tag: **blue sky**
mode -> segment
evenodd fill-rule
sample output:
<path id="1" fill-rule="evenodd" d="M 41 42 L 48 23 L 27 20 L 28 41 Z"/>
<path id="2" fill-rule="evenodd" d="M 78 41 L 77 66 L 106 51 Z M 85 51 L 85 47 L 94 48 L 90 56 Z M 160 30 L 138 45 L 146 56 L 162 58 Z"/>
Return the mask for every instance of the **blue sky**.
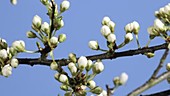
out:
<path id="1" fill-rule="evenodd" d="M 77 56 L 98 54 L 102 52 L 100 52 L 91 50 L 88 46 L 88 42 L 91 40 L 97 40 L 102 48 L 106 48 L 106 39 L 101 35 L 100 31 L 102 18 L 105 16 L 109 16 L 116 24 L 115 33 L 117 37 L 117 44 L 123 42 L 125 33 L 124 28 L 125 25 L 135 20 L 139 22 L 141 29 L 139 35 L 139 41 L 142 47 L 147 43 L 148 38 L 147 27 L 151 26 L 155 18 L 154 13 L 155 11 L 169 3 L 169 0 L 158 0 L 154 1 L 150 0 L 110 0 L 71 0 L 71 8 L 66 12 L 62 14 L 65 25 L 57 34 L 64 33 L 67 35 L 67 40 L 63 43 L 58 46 L 55 51 L 55 55 L 56 59 L 67 58 L 69 53 L 73 52 L 77 54 Z M 55 96 L 58 94 L 64 94 L 59 88 L 59 84 L 54 78 L 55 72 L 51 70 L 46 66 L 35 66 L 33 67 L 25 65 L 20 65 L 18 68 L 13 70 L 13 74 L 8 78 L 0 76 L 0 88 L 2 96 Z M 26 43 L 26 49 L 30 50 L 34 50 L 36 47 L 35 40 L 26 38 L 26 32 L 31 30 L 32 19 L 34 15 L 39 15 L 44 21 L 49 22 L 49 20 L 46 14 L 47 11 L 45 7 L 41 4 L 39 0 L 19 0 L 17 5 L 13 7 L 10 3 L 10 0 L 0 0 L 0 22 L 1 20 L 0 29 L 0 37 L 6 39 L 7 43 L 11 45 L 13 41 L 23 39 Z M 161 57 L 163 51 L 159 51 L 155 53 L 155 57 L 150 59 L 145 56 L 140 55 L 136 56 L 128 57 L 124 57 L 111 60 L 104 60 L 105 68 L 104 72 L 96 76 L 95 80 L 98 85 L 104 88 L 107 83 L 113 86 L 112 81 L 114 77 L 119 75 L 123 72 L 125 72 L 129 75 L 129 79 L 126 85 L 121 87 L 115 92 L 115 96 L 124 96 L 131 91 L 145 82 L 151 75 L 158 64 Z M 170 85 L 165 81 L 143 93 L 144 94 L 151 93 L 159 91 L 169 89 Z M 116 51 L 120 51 L 132 49 L 136 49 L 137 47 L 135 40 L 123 48 Z M 19 57 L 31 57 L 33 58 L 39 56 L 39 54 L 19 54 L 18 58 Z M 160 44 L 164 42 L 161 38 L 157 38 L 152 41 L 151 45 L 155 45 Z M 54 0 L 59 4 L 60 4 L 62 0 Z M 169 58 L 164 62 L 166 63 L 170 62 Z M 165 67 L 163 67 L 161 71 L 165 71 Z"/>

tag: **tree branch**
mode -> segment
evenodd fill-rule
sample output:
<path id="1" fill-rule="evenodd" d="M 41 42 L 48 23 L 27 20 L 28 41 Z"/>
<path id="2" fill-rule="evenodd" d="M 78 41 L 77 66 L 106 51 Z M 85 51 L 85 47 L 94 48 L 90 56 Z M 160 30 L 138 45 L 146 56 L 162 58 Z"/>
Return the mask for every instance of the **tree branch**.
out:
<path id="1" fill-rule="evenodd" d="M 163 91 L 151 94 L 145 95 L 140 95 L 143 96 L 169 96 L 170 94 L 170 90 L 166 90 L 164 91 Z"/>
<path id="2" fill-rule="evenodd" d="M 105 53 L 96 55 L 86 56 L 88 60 L 89 59 L 93 61 L 97 60 L 98 59 L 103 59 L 101 60 L 108 59 L 114 59 L 119 57 L 130 56 L 142 54 L 149 52 L 153 52 L 164 49 L 167 49 L 168 44 L 166 43 L 159 45 L 146 48 L 146 47 L 139 49 L 129 50 L 120 52 L 110 53 Z M 52 61 L 52 60 L 47 59 L 43 60 L 42 60 L 39 58 L 18 58 L 20 64 L 24 64 L 33 66 L 34 65 L 43 65 L 50 66 L 50 65 Z M 69 60 L 67 59 L 59 59 L 55 61 L 58 63 L 56 64 L 59 64 L 61 66 L 66 66 L 69 62 Z"/>
<path id="3" fill-rule="evenodd" d="M 137 96 L 138 94 L 139 93 L 140 93 L 149 88 L 150 88 L 155 85 L 166 79 L 167 79 L 168 76 L 170 76 L 170 72 L 168 71 L 169 72 L 165 72 L 156 78 L 152 81 L 148 82 L 148 81 L 140 87 L 131 93 L 130 93 L 126 96 Z M 159 96 L 163 96 L 162 95 L 159 95 Z M 163 95 L 164 96 L 165 96 L 167 95 Z"/>

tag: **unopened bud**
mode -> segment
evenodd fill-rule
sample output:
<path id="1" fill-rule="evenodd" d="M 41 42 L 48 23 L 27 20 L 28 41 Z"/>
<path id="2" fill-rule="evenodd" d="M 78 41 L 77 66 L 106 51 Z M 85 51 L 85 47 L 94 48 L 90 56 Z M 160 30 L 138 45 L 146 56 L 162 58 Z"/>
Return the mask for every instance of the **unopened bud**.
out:
<path id="1" fill-rule="evenodd" d="M 11 65 L 14 69 L 15 68 L 17 67 L 19 63 L 18 59 L 14 58 L 12 58 L 11 61 Z"/>
<path id="2" fill-rule="evenodd" d="M 72 53 L 70 53 L 69 56 L 68 56 L 70 61 L 74 63 L 76 63 L 77 59 L 76 58 L 76 54 Z"/>
<path id="3" fill-rule="evenodd" d="M 98 95 L 102 93 L 103 89 L 100 87 L 98 86 L 92 89 L 91 90 L 92 93 L 97 94 L 98 94 Z"/>
<path id="4" fill-rule="evenodd" d="M 88 46 L 89 44 L 89 47 L 93 50 L 98 50 L 99 48 L 98 42 L 96 41 L 89 41 Z"/>
<path id="5" fill-rule="evenodd" d="M 31 31 L 28 31 L 26 34 L 28 38 L 36 38 L 37 37 L 35 33 Z"/>
<path id="6" fill-rule="evenodd" d="M 104 70 L 104 66 L 102 62 L 100 61 L 98 61 L 94 63 L 93 68 L 93 73 L 94 73 L 98 74 Z"/>
<path id="7" fill-rule="evenodd" d="M 50 64 L 50 68 L 53 70 L 57 70 L 58 68 L 58 66 L 56 62 L 53 62 Z"/>
<path id="8" fill-rule="evenodd" d="M 59 42 L 61 43 L 65 41 L 66 39 L 66 35 L 64 34 L 60 34 L 58 37 Z"/>
<path id="9" fill-rule="evenodd" d="M 169 62 L 166 66 L 167 71 L 170 71 L 170 64 Z"/>
<path id="10" fill-rule="evenodd" d="M 125 42 L 126 44 L 133 40 L 133 36 L 132 33 L 127 33 L 125 36 Z"/>
<path id="11" fill-rule="evenodd" d="M 70 2 L 66 0 L 65 0 L 61 3 L 60 7 L 60 11 L 63 12 L 69 9 L 70 5 Z"/>

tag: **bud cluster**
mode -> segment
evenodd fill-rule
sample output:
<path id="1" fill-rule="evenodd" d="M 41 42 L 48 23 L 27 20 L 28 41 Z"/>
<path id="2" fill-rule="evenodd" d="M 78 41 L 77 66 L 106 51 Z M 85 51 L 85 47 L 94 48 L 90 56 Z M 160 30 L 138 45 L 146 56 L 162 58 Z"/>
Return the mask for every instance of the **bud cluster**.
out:
<path id="1" fill-rule="evenodd" d="M 161 8 L 157 11 L 155 11 L 155 15 L 156 17 L 164 22 L 169 25 L 170 23 L 170 3 Z"/>
<path id="2" fill-rule="evenodd" d="M 154 20 L 154 24 L 148 28 L 148 32 L 150 36 L 150 40 L 154 39 L 154 38 L 159 36 L 167 42 L 169 42 L 169 36 L 167 32 L 170 31 L 170 3 L 161 8 L 157 11 L 155 11 L 155 15 L 156 19 Z M 148 42 L 147 47 L 149 44 Z"/>
<path id="3" fill-rule="evenodd" d="M 12 73 L 12 68 L 16 68 L 17 67 L 19 63 L 17 59 L 15 58 L 16 54 L 20 52 L 24 52 L 25 50 L 25 45 L 24 41 L 20 40 L 16 41 L 14 41 L 11 47 L 8 47 L 8 45 L 5 39 L 0 38 L 0 75 L 2 75 L 6 77 L 10 76 Z"/>
<path id="4" fill-rule="evenodd" d="M 86 94 L 86 90 L 87 88 L 91 90 L 89 91 L 92 92 L 94 94 L 98 94 L 98 95 L 102 93 L 102 88 L 96 85 L 95 81 L 93 79 L 96 75 L 100 73 L 104 70 L 104 66 L 102 62 L 98 60 L 99 61 L 93 62 L 90 60 L 89 60 L 84 56 L 82 56 L 77 59 L 76 60 L 76 55 L 74 53 L 70 53 L 68 57 L 69 57 L 70 64 L 69 62 L 68 67 L 68 68 L 71 74 L 71 76 L 61 73 L 56 73 L 55 75 L 55 79 L 63 84 L 59 87 L 63 90 L 66 91 L 66 94 L 76 94 L 76 96 L 81 96 Z M 51 66 L 50 66 L 52 70 L 57 70 L 58 66 L 56 63 L 51 63 Z M 91 69 L 92 73 L 90 75 L 89 73 Z M 84 73 L 85 71 L 86 73 L 86 74 Z"/>

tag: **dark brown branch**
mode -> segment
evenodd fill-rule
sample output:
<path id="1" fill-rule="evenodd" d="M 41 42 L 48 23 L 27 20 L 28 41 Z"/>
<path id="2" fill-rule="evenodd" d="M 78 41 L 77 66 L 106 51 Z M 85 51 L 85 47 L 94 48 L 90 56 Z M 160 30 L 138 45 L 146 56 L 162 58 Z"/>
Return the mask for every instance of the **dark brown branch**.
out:
<path id="1" fill-rule="evenodd" d="M 137 49 L 131 50 L 121 52 L 117 52 L 110 54 L 112 53 L 105 53 L 96 55 L 86 56 L 87 58 L 92 60 L 93 61 L 97 60 L 98 59 L 103 59 L 101 60 L 108 59 L 114 59 L 120 57 L 131 56 L 141 54 L 143 54 L 147 52 L 154 52 L 158 50 L 167 49 L 168 44 L 166 43 L 159 45 L 146 48 Z M 34 65 L 45 65 L 49 66 L 52 61 L 53 60 L 42 60 L 38 58 L 18 58 L 20 64 L 24 64 L 33 66 Z M 61 66 L 65 66 L 69 63 L 68 59 L 60 59 L 55 61 Z"/>
<path id="2" fill-rule="evenodd" d="M 167 90 L 163 91 L 151 94 L 145 95 L 140 95 L 143 96 L 170 96 L 170 90 Z"/>

